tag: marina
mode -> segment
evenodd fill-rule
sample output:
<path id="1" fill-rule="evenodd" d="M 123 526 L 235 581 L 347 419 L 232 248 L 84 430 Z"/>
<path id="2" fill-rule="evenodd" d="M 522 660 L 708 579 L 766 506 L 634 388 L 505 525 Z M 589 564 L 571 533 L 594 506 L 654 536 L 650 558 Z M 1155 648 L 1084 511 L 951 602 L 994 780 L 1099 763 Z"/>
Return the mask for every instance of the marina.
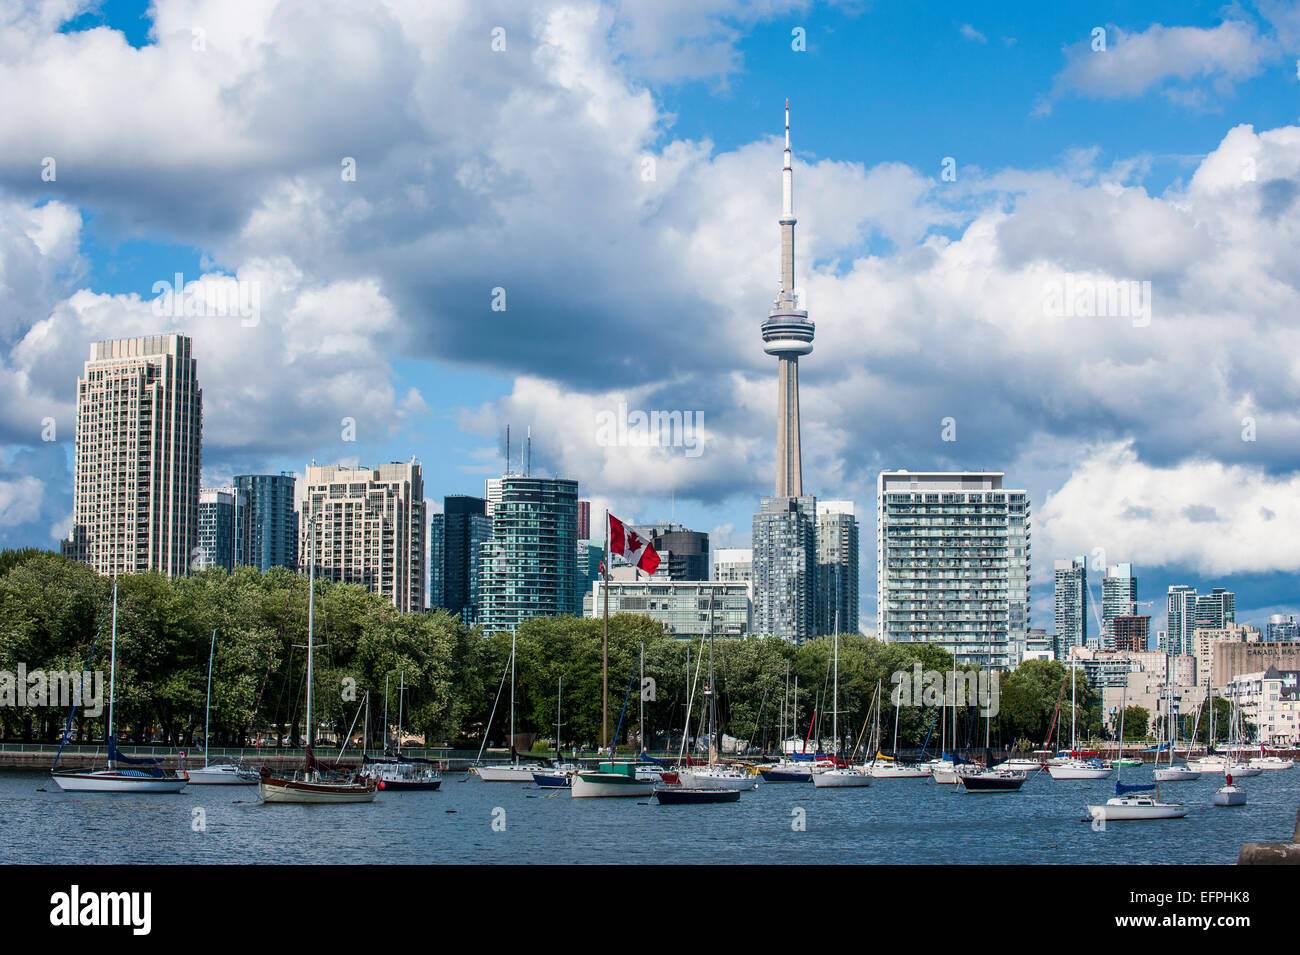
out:
<path id="1" fill-rule="evenodd" d="M 246 787 L 188 787 L 177 795 L 62 794 L 44 772 L 0 772 L 0 860 L 7 864 L 50 862 L 53 846 L 61 863 L 329 864 L 342 863 L 671 863 L 1002 864 L 1233 864 L 1245 843 L 1289 840 L 1300 801 L 1300 773 L 1278 771 L 1247 781 L 1249 804 L 1226 813 L 1212 804 L 1222 776 L 1180 785 L 1177 797 L 1189 810 L 1184 818 L 1142 823 L 1115 822 L 1098 831 L 1087 818 L 1085 803 L 1102 803 L 1113 794 L 1113 780 L 1054 782 L 1046 772 L 1031 776 L 1018 792 L 993 799 L 931 782 L 832 792 L 808 784 L 760 785 L 731 805 L 660 807 L 654 798 L 580 799 L 532 785 L 494 786 L 462 773 L 448 774 L 438 793 L 379 792 L 373 802 L 322 809 L 308 805 L 263 806 Z M 1149 781 L 1153 769 L 1146 766 L 1125 771 L 1126 782 Z M 203 809 L 204 829 L 193 829 L 196 809 Z"/>

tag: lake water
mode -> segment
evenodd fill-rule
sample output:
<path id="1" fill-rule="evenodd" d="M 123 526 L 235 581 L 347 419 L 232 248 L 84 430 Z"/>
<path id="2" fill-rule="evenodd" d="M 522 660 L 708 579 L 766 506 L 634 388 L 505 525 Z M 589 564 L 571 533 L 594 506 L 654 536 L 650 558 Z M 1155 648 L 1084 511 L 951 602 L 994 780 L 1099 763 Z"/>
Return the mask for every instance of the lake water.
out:
<path id="1" fill-rule="evenodd" d="M 1191 813 L 1181 820 L 1110 824 L 1101 832 L 1085 821 L 1085 804 L 1112 796 L 1114 781 L 1055 781 L 1041 772 L 1015 794 L 972 794 L 925 780 L 878 780 L 865 789 L 816 789 L 810 784 L 762 784 L 735 804 L 666 807 L 652 800 L 580 799 L 522 784 L 490 784 L 454 773 L 433 793 L 380 793 L 373 804 L 333 806 L 261 805 L 254 787 L 192 787 L 177 795 L 64 794 L 42 773 L 0 772 L 0 863 L 364 864 L 369 863 L 674 863 L 1133 864 L 1235 863 L 1243 841 L 1289 841 L 1300 799 L 1300 769 L 1262 774 L 1240 782 L 1250 798 L 1247 807 L 1215 808 L 1210 799 L 1223 777 L 1206 775 L 1196 782 L 1161 786 L 1161 798 L 1188 804 Z M 1124 770 L 1125 783 L 1150 780 L 1152 769 L 1148 766 Z M 804 832 L 792 827 L 802 817 Z"/>

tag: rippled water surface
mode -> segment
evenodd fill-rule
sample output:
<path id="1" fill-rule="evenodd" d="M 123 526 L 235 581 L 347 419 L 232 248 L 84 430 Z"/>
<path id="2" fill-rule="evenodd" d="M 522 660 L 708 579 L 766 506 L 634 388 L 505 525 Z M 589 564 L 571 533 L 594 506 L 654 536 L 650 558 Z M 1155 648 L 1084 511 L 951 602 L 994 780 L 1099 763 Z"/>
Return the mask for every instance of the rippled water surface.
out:
<path id="1" fill-rule="evenodd" d="M 1018 794 L 973 794 L 927 781 L 884 780 L 864 789 L 816 789 L 809 784 L 761 784 L 735 804 L 666 807 L 646 800 L 572 798 L 524 784 L 491 784 L 457 774 L 446 777 L 440 792 L 380 794 L 373 804 L 333 806 L 261 805 L 254 787 L 191 787 L 177 795 L 62 794 L 45 774 L 0 772 L 0 862 L 5 863 L 654 863 L 1086 863 L 1235 863 L 1243 841 L 1289 841 L 1300 799 L 1300 769 L 1262 774 L 1240 782 L 1250 800 L 1244 808 L 1214 808 L 1210 799 L 1223 777 L 1204 776 L 1197 782 L 1161 786 L 1161 799 L 1182 801 L 1192 809 L 1185 819 L 1112 824 L 1099 833 L 1085 820 L 1085 805 L 1113 794 L 1114 781 L 1054 781 L 1044 773 L 1032 778 Z M 1151 779 L 1150 766 L 1124 770 L 1126 784 Z"/>

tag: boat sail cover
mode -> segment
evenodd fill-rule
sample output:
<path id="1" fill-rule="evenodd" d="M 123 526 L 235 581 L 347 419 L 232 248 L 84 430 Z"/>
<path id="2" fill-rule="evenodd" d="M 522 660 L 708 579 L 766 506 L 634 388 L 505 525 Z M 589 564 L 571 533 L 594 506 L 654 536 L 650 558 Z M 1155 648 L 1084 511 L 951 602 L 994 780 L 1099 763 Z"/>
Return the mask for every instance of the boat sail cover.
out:
<path id="1" fill-rule="evenodd" d="M 1126 785 L 1117 781 L 1115 787 L 1116 795 L 1121 796 L 1129 793 L 1145 791 L 1149 791 L 1155 789 L 1155 783 L 1144 784 Z"/>
<path id="2" fill-rule="evenodd" d="M 668 761 L 663 759 L 652 757 L 643 749 L 639 758 L 641 762 L 649 764 L 667 765 Z"/>
<path id="3" fill-rule="evenodd" d="M 148 765 L 153 767 L 154 776 L 162 776 L 159 766 L 161 759 L 149 757 L 132 757 L 122 754 L 117 746 L 115 737 L 109 735 L 108 742 L 108 760 L 116 762 L 139 765 Z"/>

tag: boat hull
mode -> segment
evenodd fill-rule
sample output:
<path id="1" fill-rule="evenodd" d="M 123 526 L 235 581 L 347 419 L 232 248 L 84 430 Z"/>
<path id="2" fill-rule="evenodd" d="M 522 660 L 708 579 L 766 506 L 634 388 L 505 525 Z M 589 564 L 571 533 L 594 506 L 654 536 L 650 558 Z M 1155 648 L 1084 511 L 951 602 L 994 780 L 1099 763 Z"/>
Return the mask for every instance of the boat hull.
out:
<path id="1" fill-rule="evenodd" d="M 267 777 L 259 780 L 259 796 L 265 804 L 332 804 L 373 802 L 378 788 L 372 780 L 365 783 L 315 783 Z"/>
<path id="2" fill-rule="evenodd" d="M 732 789 L 738 791 L 748 791 L 756 789 L 759 777 L 722 774 L 711 774 L 707 771 L 695 772 L 688 770 L 680 770 L 679 777 L 682 787 L 690 789 Z"/>
<path id="3" fill-rule="evenodd" d="M 1058 780 L 1093 780 L 1106 778 L 1110 776 L 1113 770 L 1107 767 L 1093 767 L 1065 764 L 1048 766 L 1048 770 L 1052 778 Z"/>
<path id="4" fill-rule="evenodd" d="M 993 772 L 972 774 L 961 777 L 961 782 L 968 792 L 985 793 L 1018 792 L 1028 778 L 1024 772 L 1007 771 L 1006 773 Z"/>
<path id="5" fill-rule="evenodd" d="M 829 770 L 828 771 L 814 775 L 813 780 L 815 788 L 862 788 L 871 786 L 872 776 L 856 771 Z"/>
<path id="6" fill-rule="evenodd" d="M 1249 765 L 1253 768 L 1265 771 L 1291 770 L 1295 764 L 1293 760 L 1274 757 L 1258 757 L 1250 760 Z"/>
<path id="7" fill-rule="evenodd" d="M 249 786 L 258 784 L 259 778 L 257 772 L 247 771 L 242 771 L 232 768 L 228 769 L 213 767 L 208 767 L 188 771 L 188 785 L 234 785 Z"/>
<path id="8" fill-rule="evenodd" d="M 872 779 L 924 779 L 932 774 L 925 769 L 913 766 L 877 765 L 871 767 L 869 772 Z"/>
<path id="9" fill-rule="evenodd" d="M 761 769 L 760 774 L 764 782 L 773 783 L 808 783 L 811 779 L 813 774 L 809 771 L 780 769 Z"/>
<path id="10" fill-rule="evenodd" d="M 485 782 L 526 783 L 532 783 L 534 772 L 540 771 L 541 767 L 533 766 L 529 767 L 515 766 L 475 766 L 471 771 Z"/>
<path id="11" fill-rule="evenodd" d="M 730 789 L 691 789 L 675 788 L 659 788 L 655 790 L 655 797 L 660 804 L 669 805 L 688 805 L 739 802 L 740 790 Z"/>
<path id="12" fill-rule="evenodd" d="M 1244 764 L 1234 764 L 1224 768 L 1223 773 L 1234 778 L 1248 778 L 1260 775 L 1263 770 Z"/>
<path id="13" fill-rule="evenodd" d="M 131 793 L 179 793 L 189 781 L 187 775 L 156 777 L 145 774 L 137 775 L 107 771 L 83 773 L 52 772 L 51 777 L 64 792 Z"/>
<path id="14" fill-rule="evenodd" d="M 1188 811 L 1187 807 L 1177 803 L 1162 803 L 1119 798 L 1110 800 L 1105 805 L 1087 805 L 1091 819 L 1095 821 L 1134 821 L 1182 818 L 1186 816 Z"/>
<path id="15" fill-rule="evenodd" d="M 546 773 L 538 772 L 533 774 L 533 781 L 538 788 L 549 789 L 568 789 L 571 784 L 571 775 L 567 773 Z"/>
<path id="16" fill-rule="evenodd" d="M 1200 778 L 1201 774 L 1199 771 L 1182 767 L 1172 767 L 1154 770 L 1154 777 L 1156 782 L 1166 783 L 1194 781 Z"/>
<path id="17" fill-rule="evenodd" d="M 617 773 L 598 773 L 575 773 L 569 787 L 572 798 L 595 798 L 602 797 L 615 798 L 622 797 L 626 798 L 647 797 L 653 794 L 656 784 L 651 781 L 644 781 Z"/>
<path id="18" fill-rule="evenodd" d="M 377 783 L 377 788 L 386 792 L 393 791 L 436 791 L 440 789 L 442 779 L 420 780 L 381 779 Z"/>
<path id="19" fill-rule="evenodd" d="M 1235 787 L 1225 787 L 1216 791 L 1213 798 L 1213 805 L 1222 807 L 1239 806 L 1245 805 L 1247 800 L 1245 791 Z"/>

